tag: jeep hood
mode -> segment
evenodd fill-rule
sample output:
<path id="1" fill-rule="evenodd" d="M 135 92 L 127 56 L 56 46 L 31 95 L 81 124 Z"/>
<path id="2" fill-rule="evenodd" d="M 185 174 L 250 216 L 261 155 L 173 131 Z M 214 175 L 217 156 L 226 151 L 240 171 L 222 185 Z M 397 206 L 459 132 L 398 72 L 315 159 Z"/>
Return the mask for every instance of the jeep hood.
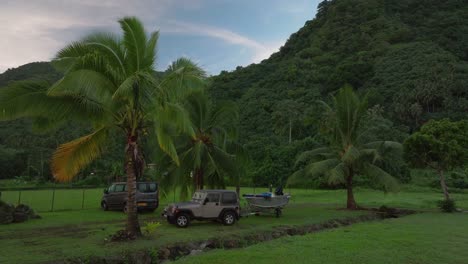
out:
<path id="1" fill-rule="evenodd" d="M 182 202 L 169 204 L 169 208 L 175 207 L 183 209 L 184 208 L 190 208 L 199 207 L 200 205 L 200 203 L 190 201 L 188 202 Z"/>

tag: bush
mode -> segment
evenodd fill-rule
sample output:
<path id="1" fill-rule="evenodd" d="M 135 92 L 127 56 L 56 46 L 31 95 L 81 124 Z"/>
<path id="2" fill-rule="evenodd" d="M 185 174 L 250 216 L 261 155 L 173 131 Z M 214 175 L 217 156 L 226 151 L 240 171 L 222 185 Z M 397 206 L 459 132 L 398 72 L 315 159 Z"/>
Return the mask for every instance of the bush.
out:
<path id="1" fill-rule="evenodd" d="M 438 207 L 442 210 L 440 211 L 451 213 L 456 211 L 455 202 L 454 200 L 450 199 L 446 200 L 442 200 L 438 202 Z"/>

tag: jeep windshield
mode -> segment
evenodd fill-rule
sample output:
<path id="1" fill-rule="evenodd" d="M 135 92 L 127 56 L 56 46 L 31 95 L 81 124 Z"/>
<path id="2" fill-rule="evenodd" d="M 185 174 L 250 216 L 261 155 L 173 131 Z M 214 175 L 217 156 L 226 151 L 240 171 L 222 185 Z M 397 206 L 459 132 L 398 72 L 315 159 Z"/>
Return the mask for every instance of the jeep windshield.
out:
<path id="1" fill-rule="evenodd" d="M 195 192 L 192 197 L 192 201 L 194 202 L 201 203 L 203 202 L 206 195 L 206 193 L 202 192 Z"/>

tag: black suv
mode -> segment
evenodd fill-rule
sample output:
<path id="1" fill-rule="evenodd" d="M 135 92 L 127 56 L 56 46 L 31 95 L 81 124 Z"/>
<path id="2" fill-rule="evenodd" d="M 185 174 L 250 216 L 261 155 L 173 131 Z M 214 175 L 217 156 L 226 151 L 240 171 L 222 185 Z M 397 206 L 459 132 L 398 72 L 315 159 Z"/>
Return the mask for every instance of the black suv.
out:
<path id="1" fill-rule="evenodd" d="M 101 200 L 101 206 L 103 210 L 115 209 L 116 210 L 123 210 L 125 213 L 127 209 L 126 205 L 128 197 L 126 185 L 126 182 L 116 182 L 109 187 L 104 190 L 103 196 Z M 158 208 L 159 204 L 158 186 L 156 182 L 136 182 L 137 189 L 136 198 L 137 203 L 137 207 L 139 211 L 149 211 L 154 212 Z"/>

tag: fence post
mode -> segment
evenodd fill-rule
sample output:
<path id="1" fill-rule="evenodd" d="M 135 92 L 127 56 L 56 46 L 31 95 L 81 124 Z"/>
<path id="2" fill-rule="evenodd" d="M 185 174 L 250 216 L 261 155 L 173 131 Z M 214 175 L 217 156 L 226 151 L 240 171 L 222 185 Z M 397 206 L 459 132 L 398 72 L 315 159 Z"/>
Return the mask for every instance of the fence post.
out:
<path id="1" fill-rule="evenodd" d="M 81 208 L 83 211 L 84 207 L 85 193 L 85 189 L 83 189 L 82 194 L 82 208 Z"/>
<path id="2" fill-rule="evenodd" d="M 21 202 L 21 190 L 19 190 L 18 203 L 17 202 L 18 206 Z"/>
<path id="3" fill-rule="evenodd" d="M 54 208 L 55 193 L 55 184 L 54 186 L 52 196 L 51 211 L 52 213 Z"/>

